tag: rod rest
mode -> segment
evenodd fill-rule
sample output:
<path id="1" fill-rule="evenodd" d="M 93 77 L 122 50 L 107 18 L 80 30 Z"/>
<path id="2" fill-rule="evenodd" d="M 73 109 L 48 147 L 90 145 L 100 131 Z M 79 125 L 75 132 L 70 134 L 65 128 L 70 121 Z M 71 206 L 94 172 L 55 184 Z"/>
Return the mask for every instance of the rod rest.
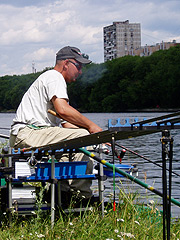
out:
<path id="1" fill-rule="evenodd" d="M 95 175 L 93 174 L 86 174 L 86 172 L 87 162 L 82 162 L 84 161 L 78 162 L 79 161 L 75 162 L 59 162 L 55 163 L 55 179 L 59 180 L 70 179 L 78 179 L 87 178 L 96 179 Z M 33 167 L 35 171 L 35 173 L 30 176 L 22 176 L 13 179 L 13 182 L 18 182 L 25 181 L 23 182 L 33 181 L 31 182 L 38 181 L 51 181 L 51 163 L 46 163 L 38 163 Z"/>

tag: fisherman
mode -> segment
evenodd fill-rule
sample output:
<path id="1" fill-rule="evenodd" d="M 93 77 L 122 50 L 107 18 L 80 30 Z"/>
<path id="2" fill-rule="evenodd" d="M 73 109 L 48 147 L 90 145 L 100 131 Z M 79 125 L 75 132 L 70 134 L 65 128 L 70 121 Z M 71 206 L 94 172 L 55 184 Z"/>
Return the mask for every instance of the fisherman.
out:
<path id="1" fill-rule="evenodd" d="M 67 83 L 75 82 L 77 78 L 82 72 L 83 65 L 91 63 L 91 61 L 84 57 L 78 48 L 69 46 L 66 46 L 59 50 L 56 55 L 56 63 L 54 69 L 46 71 L 39 76 L 30 87 L 24 95 L 17 111 L 11 127 L 10 146 L 15 148 L 34 147 L 41 147 L 50 144 L 54 144 L 64 140 L 67 140 L 102 131 L 100 127 L 83 115 L 69 104 L 69 100 L 67 92 Z M 80 192 L 80 196 L 85 196 L 86 199 L 92 199 L 91 180 L 73 180 L 71 183 L 67 181 L 60 185 L 63 192 L 68 192 L 74 190 Z M 93 169 L 93 164 L 91 159 L 81 153 L 78 153 L 74 155 L 73 161 L 88 161 L 86 173 L 91 174 Z M 55 111 L 62 119 L 57 118 L 49 113 L 48 114 L 48 109 Z M 63 155 L 60 161 L 68 161 L 67 157 Z"/>

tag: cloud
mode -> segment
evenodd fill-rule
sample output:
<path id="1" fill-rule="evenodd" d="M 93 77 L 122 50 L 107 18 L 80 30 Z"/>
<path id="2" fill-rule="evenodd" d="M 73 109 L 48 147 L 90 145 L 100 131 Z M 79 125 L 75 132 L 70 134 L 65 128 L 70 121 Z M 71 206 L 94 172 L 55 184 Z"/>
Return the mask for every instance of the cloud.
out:
<path id="1" fill-rule="evenodd" d="M 45 30 L 41 30 L 41 25 L 37 15 L 37 8 L 33 7 L 29 9 L 29 8 L 22 9 L 6 6 L 2 8 L 0 13 L 2 18 L 6 19 L 6 21 L 3 21 L 1 27 L 0 34 L 1 32 L 0 39 L 0 44 L 3 45 L 9 45 L 9 44 L 13 45 L 21 43 L 30 42 L 28 41 L 39 42 L 45 40 L 46 34 Z M 32 16 L 32 12 L 34 12 L 33 18 Z M 8 23 L 8 28 L 7 25 L 7 21 Z"/>
<path id="2" fill-rule="evenodd" d="M 109 1 L 105 0 L 40 0 L 30 0 L 26 1 L 22 0 L 1 0 L 0 5 L 0 19 L 1 23 L 0 34 L 0 48 L 1 52 L 0 61 L 0 75 L 16 73 L 17 74 L 27 73 L 32 71 L 32 62 L 34 60 L 38 71 L 39 71 L 54 64 L 55 54 L 60 48 L 66 45 L 73 45 L 79 47 L 84 52 L 88 54 L 93 62 L 103 62 L 103 27 L 111 24 L 115 21 L 127 21 L 141 23 L 142 41 L 142 45 L 148 44 L 152 44 L 163 41 L 169 41 L 175 39 L 180 40 L 180 26 L 179 28 L 180 17 L 179 13 L 180 7 L 180 1 L 174 1 L 162 0 L 157 1 L 153 0 L 138 0 L 134 1 L 128 0 L 113 0 Z"/>
<path id="3" fill-rule="evenodd" d="M 33 61 L 46 61 L 50 58 L 48 57 L 54 57 L 54 53 L 53 49 L 47 48 L 42 48 L 38 49 L 38 50 L 31 53 L 28 53 L 24 55 L 24 59 L 27 60 L 32 61 L 33 58 Z"/>

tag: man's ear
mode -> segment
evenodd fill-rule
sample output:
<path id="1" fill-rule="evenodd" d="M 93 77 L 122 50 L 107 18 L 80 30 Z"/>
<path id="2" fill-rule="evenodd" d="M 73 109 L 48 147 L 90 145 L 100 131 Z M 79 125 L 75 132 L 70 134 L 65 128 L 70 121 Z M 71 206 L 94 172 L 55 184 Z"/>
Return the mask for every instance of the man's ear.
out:
<path id="1" fill-rule="evenodd" d="M 68 68 L 69 62 L 68 60 L 67 60 L 64 61 L 64 65 L 63 68 L 65 72 Z"/>

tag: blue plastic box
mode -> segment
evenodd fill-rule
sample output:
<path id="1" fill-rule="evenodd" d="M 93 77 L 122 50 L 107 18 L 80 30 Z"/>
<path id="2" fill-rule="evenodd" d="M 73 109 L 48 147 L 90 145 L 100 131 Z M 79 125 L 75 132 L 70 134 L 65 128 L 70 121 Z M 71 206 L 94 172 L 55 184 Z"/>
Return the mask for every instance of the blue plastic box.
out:
<path id="1" fill-rule="evenodd" d="M 130 165 L 119 164 L 115 164 L 115 168 L 116 167 L 125 172 L 130 174 L 131 171 L 134 167 Z M 104 175 L 106 175 L 108 177 L 113 177 L 113 170 L 105 166 L 103 167 L 104 171 Z M 115 177 L 124 177 L 124 176 L 116 172 L 115 173 Z"/>
<path id="2" fill-rule="evenodd" d="M 57 178 L 57 179 L 63 176 L 63 177 L 72 176 L 85 175 L 86 173 L 87 162 L 83 162 L 81 161 L 79 162 L 61 162 L 55 163 L 55 178 Z M 36 165 L 35 172 L 35 178 L 42 178 L 40 179 L 46 178 L 44 179 L 51 177 L 51 163 L 39 163 Z"/>

